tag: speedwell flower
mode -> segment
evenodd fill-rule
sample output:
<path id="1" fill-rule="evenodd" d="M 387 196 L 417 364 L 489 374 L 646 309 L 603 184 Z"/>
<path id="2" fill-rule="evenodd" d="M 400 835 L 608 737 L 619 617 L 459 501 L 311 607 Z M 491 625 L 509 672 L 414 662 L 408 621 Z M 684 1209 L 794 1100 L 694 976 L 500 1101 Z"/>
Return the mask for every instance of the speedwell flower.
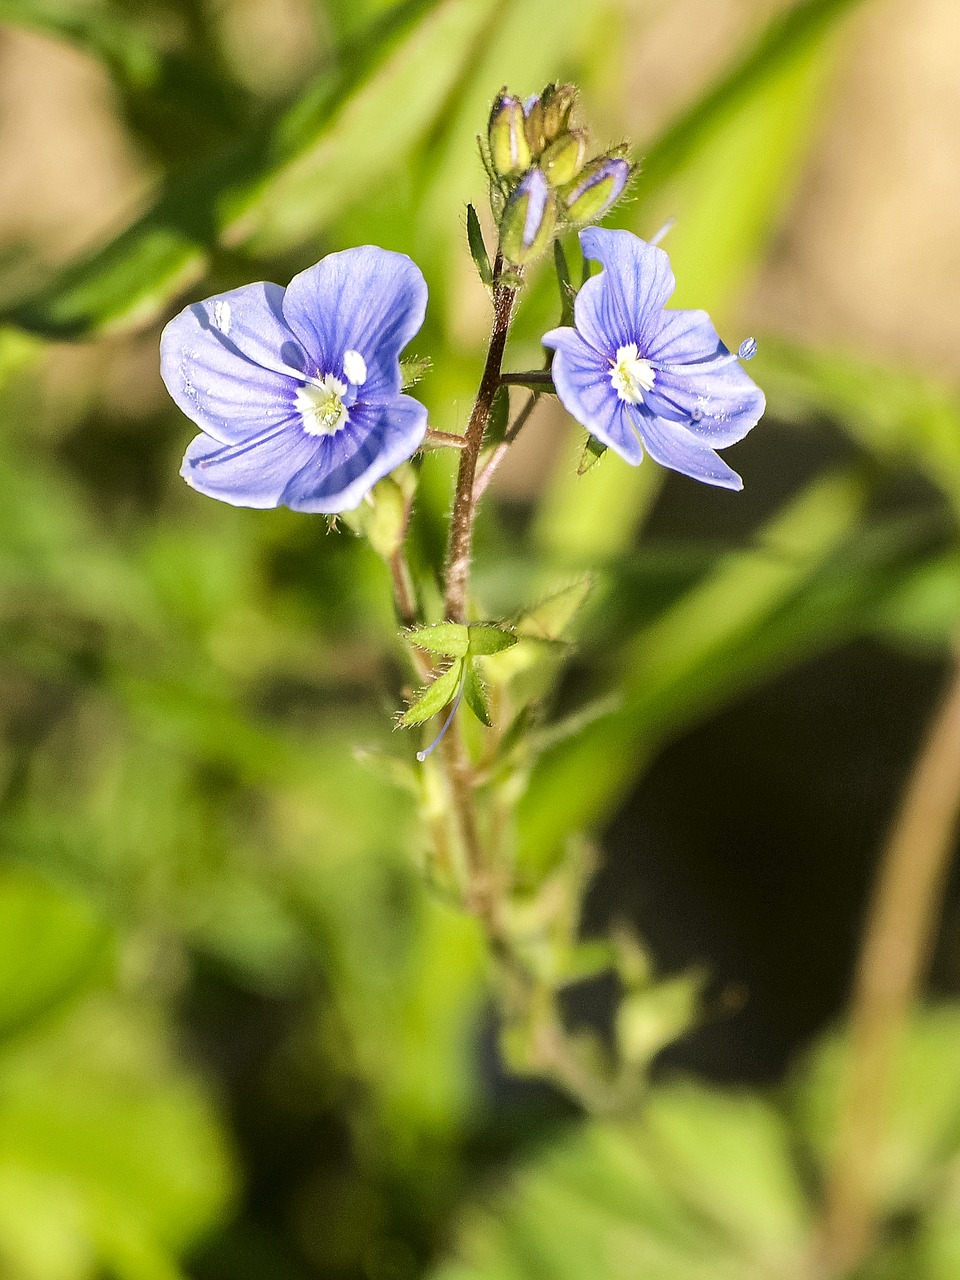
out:
<path id="1" fill-rule="evenodd" d="M 202 430 L 186 451 L 180 474 L 197 490 L 236 506 L 267 508 L 285 505 L 299 511 L 332 513 L 354 509 L 373 485 L 416 451 L 425 436 L 427 411 L 418 401 L 401 393 L 400 352 L 423 325 L 428 290 L 420 270 L 406 255 L 367 245 L 332 254 L 292 279 L 286 289 L 271 283 L 254 283 L 191 305 L 167 324 L 161 339 L 161 374 L 174 401 Z"/>
<path id="2" fill-rule="evenodd" d="M 714 452 L 741 439 L 758 421 L 765 407 L 764 395 L 720 340 L 705 311 L 664 309 L 676 286 L 666 253 L 626 231 L 591 228 L 579 232 L 583 255 L 602 264 L 603 272 L 585 282 L 575 301 L 575 328 L 558 328 L 544 335 L 543 343 L 555 351 L 552 367 L 553 383 L 564 406 L 590 433 L 634 466 L 641 462 L 645 450 L 657 463 L 712 485 L 740 490 L 743 480 Z"/>

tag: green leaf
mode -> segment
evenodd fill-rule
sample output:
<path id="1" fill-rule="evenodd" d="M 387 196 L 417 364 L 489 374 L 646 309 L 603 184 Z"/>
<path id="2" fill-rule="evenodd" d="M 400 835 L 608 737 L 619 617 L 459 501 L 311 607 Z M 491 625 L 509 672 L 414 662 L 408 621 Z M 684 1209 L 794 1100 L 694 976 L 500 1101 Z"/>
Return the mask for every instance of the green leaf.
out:
<path id="1" fill-rule="evenodd" d="M 492 723 L 486 697 L 480 677 L 477 671 L 475 662 L 469 660 L 466 665 L 464 689 L 464 697 L 467 704 L 480 722 L 489 728 Z"/>
<path id="2" fill-rule="evenodd" d="M 561 639 L 572 625 L 593 589 L 595 581 L 593 575 L 585 574 L 524 612 L 517 619 L 515 629 L 521 635 L 551 640 Z"/>
<path id="3" fill-rule="evenodd" d="M 223 1223 L 233 1191 L 233 1163 L 220 1125 L 206 1092 L 177 1062 L 153 1019 L 118 1005 L 89 1001 L 44 1034 L 17 1041 L 0 1056 L 0 1252 L 11 1275 L 73 1280 L 103 1271 L 126 1280 L 172 1280 L 182 1274 L 176 1260 L 207 1232 Z"/>
<path id="4" fill-rule="evenodd" d="M 407 727 L 422 723 L 448 705 L 456 696 L 459 689 L 463 667 L 463 659 L 458 659 L 421 692 L 399 721 L 400 727 Z"/>
<path id="5" fill-rule="evenodd" d="M 485 245 L 479 219 L 473 204 L 467 204 L 467 235 L 470 252 L 479 274 L 481 280 L 487 287 L 492 287 L 493 281 L 493 274 L 488 254 Z"/>
<path id="6" fill-rule="evenodd" d="M 933 1181 L 960 1155 L 960 1029 L 960 1006 L 943 1005 L 919 1011 L 913 1015 L 896 1060 L 890 1113 L 874 1168 L 877 1195 L 884 1211 L 893 1214 L 923 1205 Z M 820 1168 L 827 1168 L 835 1145 L 849 1051 L 848 1032 L 826 1035 L 798 1067 L 790 1093 L 798 1132 Z"/>
<path id="7" fill-rule="evenodd" d="M 725 1095 L 692 1085 L 655 1090 L 641 1118 L 612 1123 L 590 1123 L 542 1148 L 512 1179 L 512 1184 L 497 1196 L 479 1204 L 464 1219 L 455 1237 L 453 1256 L 434 1273 L 434 1280 L 635 1280 L 740 1280 L 746 1277 L 802 1275 L 809 1243 L 809 1214 L 792 1163 L 788 1132 L 770 1107 L 754 1099 Z"/>
<path id="8" fill-rule="evenodd" d="M 432 360 L 428 358 L 423 358 L 411 356 L 401 359 L 400 363 L 401 377 L 401 390 L 407 390 L 419 383 L 426 374 L 432 367 Z"/>
<path id="9" fill-rule="evenodd" d="M 404 636 L 413 644 L 426 651 L 457 658 L 465 656 L 470 646 L 469 632 L 466 625 L 457 623 L 441 623 L 405 631 Z"/>
<path id="10" fill-rule="evenodd" d="M 28 872 L 7 868 L 0 877 L 0 1036 L 9 1034 L 82 992 L 107 968 L 113 936 L 90 905 Z"/>
<path id="11" fill-rule="evenodd" d="M 490 623 L 469 624 L 469 651 L 472 656 L 480 656 L 497 654 L 517 643 L 517 636 L 501 627 Z"/>
<path id="12" fill-rule="evenodd" d="M 553 241 L 554 263 L 557 279 L 560 298 L 561 313 L 559 322 L 561 326 L 572 326 L 574 322 L 574 303 L 576 296 L 576 291 L 572 284 L 566 255 L 559 237 Z"/>

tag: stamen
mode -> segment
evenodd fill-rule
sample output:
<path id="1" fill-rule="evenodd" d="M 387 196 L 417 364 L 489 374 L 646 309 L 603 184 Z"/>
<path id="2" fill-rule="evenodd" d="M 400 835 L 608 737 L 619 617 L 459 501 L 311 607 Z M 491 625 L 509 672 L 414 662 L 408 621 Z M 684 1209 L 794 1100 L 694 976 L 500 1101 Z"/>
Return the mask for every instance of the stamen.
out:
<path id="1" fill-rule="evenodd" d="M 327 374 L 317 383 L 305 384 L 298 388 L 294 402 L 301 415 L 303 429 L 310 435 L 325 435 L 334 433 L 349 420 L 342 398 L 347 393 L 347 386 L 331 374 Z"/>
<path id="2" fill-rule="evenodd" d="M 446 733 L 460 704 L 464 692 L 466 677 L 466 667 L 465 665 L 458 690 L 449 712 L 438 734 L 428 747 L 416 753 L 417 762 L 424 762 L 436 748 Z"/>
<path id="3" fill-rule="evenodd" d="M 747 362 L 756 355 L 758 347 L 756 340 L 752 337 L 749 337 L 740 344 L 738 351 L 738 358 Z"/>
<path id="4" fill-rule="evenodd" d="M 640 356 L 636 342 L 621 346 L 617 351 L 610 375 L 610 381 L 622 401 L 635 404 L 642 402 L 643 392 L 652 390 L 654 383 L 654 366 L 647 360 Z"/>
<path id="5" fill-rule="evenodd" d="M 658 245 L 672 229 L 676 223 L 676 218 L 670 218 L 655 234 L 648 243 L 654 246 Z"/>
<path id="6" fill-rule="evenodd" d="M 343 364 L 344 373 L 349 383 L 355 386 L 362 386 L 366 381 L 368 372 L 365 360 L 361 353 L 353 349 L 349 349 L 344 353 Z"/>

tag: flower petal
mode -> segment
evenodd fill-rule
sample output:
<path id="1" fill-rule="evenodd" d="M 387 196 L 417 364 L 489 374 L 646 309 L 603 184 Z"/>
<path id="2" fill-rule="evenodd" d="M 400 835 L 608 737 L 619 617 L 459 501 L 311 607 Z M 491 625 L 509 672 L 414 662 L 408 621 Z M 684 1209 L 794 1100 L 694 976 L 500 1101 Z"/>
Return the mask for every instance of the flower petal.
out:
<path id="1" fill-rule="evenodd" d="M 283 317 L 316 362 L 319 373 L 342 377 L 344 353 L 350 349 L 362 355 L 368 373 L 363 388 L 365 400 L 379 400 L 399 393 L 402 380 L 399 368 L 399 354 L 424 323 L 428 289 L 420 269 L 405 255 L 370 245 L 333 253 L 292 279 L 283 297 Z"/>
<path id="2" fill-rule="evenodd" d="M 426 407 L 409 396 L 397 396 L 382 402 L 358 402 L 349 410 L 350 421 L 334 434 L 320 438 L 318 455 L 291 478 L 281 497 L 284 504 L 298 511 L 328 513 L 353 510 L 376 482 L 413 454 L 422 442 L 426 432 L 427 412 Z"/>
<path id="3" fill-rule="evenodd" d="M 580 232 L 580 242 L 585 257 L 601 262 L 604 271 L 587 281 L 579 292 L 575 304 L 576 328 L 598 352 L 612 358 L 619 348 L 632 342 L 637 343 L 645 356 L 647 339 L 656 331 L 656 320 L 675 287 L 675 280 L 665 252 L 626 231 L 590 227 Z"/>
<path id="4" fill-rule="evenodd" d="M 711 485 L 736 490 L 743 489 L 742 479 L 712 450 L 681 425 L 650 415 L 645 414 L 638 418 L 640 434 L 648 453 L 659 464 Z"/>
<path id="5" fill-rule="evenodd" d="M 190 305 L 166 325 L 161 337 L 161 374 L 169 392 L 182 411 L 213 438 L 225 444 L 240 441 L 269 422 L 284 422 L 294 412 L 294 398 L 306 360 L 306 355 L 283 319 L 281 308 L 284 289 L 272 283 L 257 283 Z"/>
<path id="6" fill-rule="evenodd" d="M 551 368 L 558 396 L 567 411 L 593 435 L 634 466 L 642 461 L 643 451 L 627 407 L 620 399 L 610 380 L 610 363 L 572 329 L 561 327 L 544 335 L 542 342 L 556 351 Z"/>
<path id="7" fill-rule="evenodd" d="M 712 447 L 724 447 L 741 439 L 757 423 L 765 408 L 764 395 L 722 342 L 707 314 L 702 311 L 676 310 L 663 312 L 663 323 L 647 349 L 648 358 L 665 368 L 657 368 L 654 395 L 647 400 L 651 408 L 662 417 L 682 419 L 691 433 Z"/>
<path id="8" fill-rule="evenodd" d="M 268 427 L 240 444 L 222 445 L 202 433 L 188 445 L 180 473 L 192 488 L 231 505 L 258 508 L 272 508 L 279 505 L 292 476 L 307 467 L 317 455 L 321 441 L 292 424 Z"/>

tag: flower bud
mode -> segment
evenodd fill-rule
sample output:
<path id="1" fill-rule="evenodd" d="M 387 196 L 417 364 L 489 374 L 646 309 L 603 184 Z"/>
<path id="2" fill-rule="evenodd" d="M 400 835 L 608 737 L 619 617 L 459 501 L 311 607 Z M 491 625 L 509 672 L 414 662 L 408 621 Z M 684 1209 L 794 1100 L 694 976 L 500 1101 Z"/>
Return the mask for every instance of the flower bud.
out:
<path id="1" fill-rule="evenodd" d="M 525 134 L 532 157 L 536 159 L 542 152 L 546 144 L 544 129 L 544 108 L 541 95 L 533 95 L 524 102 L 523 107 L 525 122 Z"/>
<path id="2" fill-rule="evenodd" d="M 539 164 L 550 185 L 556 187 L 568 185 L 582 169 L 586 156 L 586 135 L 581 131 L 572 131 L 562 135 L 547 146 L 540 158 Z"/>
<path id="3" fill-rule="evenodd" d="M 518 98 L 501 91 L 494 103 L 488 125 L 488 140 L 491 162 L 496 172 L 506 178 L 521 173 L 529 167 L 531 156 L 525 132 L 525 119 L 523 106 Z"/>
<path id="4" fill-rule="evenodd" d="M 602 216 L 621 195 L 628 179 L 631 167 L 628 161 L 621 157 L 604 156 L 593 160 L 584 167 L 577 179 L 562 192 L 566 215 L 569 220 L 579 223 L 593 222 Z"/>
<path id="5" fill-rule="evenodd" d="M 504 258 L 515 266 L 520 266 L 542 254 L 551 241 L 556 225 L 557 213 L 556 198 L 540 169 L 531 169 L 517 186 L 507 202 L 500 224 L 501 248 Z"/>
<path id="6" fill-rule="evenodd" d="M 573 85 L 551 85 L 547 86 L 540 96 L 543 118 L 542 130 L 545 142 L 549 144 L 559 138 L 568 129 L 571 113 L 576 100 L 577 90 Z"/>

